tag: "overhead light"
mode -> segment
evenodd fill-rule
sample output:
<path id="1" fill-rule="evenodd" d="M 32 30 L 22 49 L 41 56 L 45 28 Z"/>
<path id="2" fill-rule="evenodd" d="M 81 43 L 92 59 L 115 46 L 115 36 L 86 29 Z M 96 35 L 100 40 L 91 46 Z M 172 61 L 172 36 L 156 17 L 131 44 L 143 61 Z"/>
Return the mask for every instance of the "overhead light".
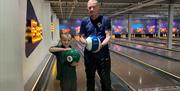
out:
<path id="1" fill-rule="evenodd" d="M 155 18 L 160 18 L 165 17 L 167 16 L 159 15 L 144 15 L 144 17 Z"/>

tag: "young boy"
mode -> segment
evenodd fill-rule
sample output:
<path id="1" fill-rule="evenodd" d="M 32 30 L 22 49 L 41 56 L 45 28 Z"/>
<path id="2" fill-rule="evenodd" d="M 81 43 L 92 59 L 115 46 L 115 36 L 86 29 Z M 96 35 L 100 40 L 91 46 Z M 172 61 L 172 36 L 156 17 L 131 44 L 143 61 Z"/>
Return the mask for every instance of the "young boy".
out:
<path id="1" fill-rule="evenodd" d="M 65 60 L 64 56 L 62 56 L 62 52 L 64 52 L 70 50 L 71 50 L 70 42 L 71 40 L 71 35 L 68 33 L 61 33 L 60 35 L 60 39 L 61 45 L 57 45 L 57 46 L 50 47 L 49 51 L 55 55 L 57 59 L 57 80 L 60 80 L 60 84 L 61 88 L 62 91 L 77 91 L 77 82 L 76 69 L 75 69 L 78 63 L 74 62 L 75 63 L 70 64 L 66 61 Z"/>

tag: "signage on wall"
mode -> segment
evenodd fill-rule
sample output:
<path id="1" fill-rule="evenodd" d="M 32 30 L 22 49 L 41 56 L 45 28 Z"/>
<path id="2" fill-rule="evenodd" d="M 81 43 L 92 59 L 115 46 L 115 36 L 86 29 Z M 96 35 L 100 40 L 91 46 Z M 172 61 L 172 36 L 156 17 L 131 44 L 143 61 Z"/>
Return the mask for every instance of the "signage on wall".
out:
<path id="1" fill-rule="evenodd" d="M 43 37 L 42 36 L 42 25 L 37 22 L 38 21 L 31 19 L 33 20 L 27 20 L 26 31 L 26 42 L 34 44 L 37 42 L 41 41 Z"/>
<path id="2" fill-rule="evenodd" d="M 26 21 L 26 28 L 25 41 L 26 39 L 25 44 L 25 51 L 26 57 L 29 57 L 30 55 L 33 51 L 38 45 L 43 38 L 42 32 L 43 28 L 42 29 L 42 24 L 40 24 L 37 18 L 32 4 L 30 0 L 27 0 L 27 6 Z"/>

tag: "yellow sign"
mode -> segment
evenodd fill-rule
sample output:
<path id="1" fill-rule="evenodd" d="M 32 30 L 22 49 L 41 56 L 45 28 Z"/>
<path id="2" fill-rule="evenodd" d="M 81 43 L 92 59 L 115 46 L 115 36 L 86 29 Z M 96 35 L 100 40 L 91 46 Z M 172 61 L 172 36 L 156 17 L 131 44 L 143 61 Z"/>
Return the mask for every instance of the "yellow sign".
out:
<path id="1" fill-rule="evenodd" d="M 30 26 L 27 26 L 26 29 L 26 41 L 30 43 L 34 43 L 33 44 L 43 39 L 42 34 L 42 29 L 43 29 L 41 24 L 38 24 L 38 22 L 34 20 L 31 20 L 30 22 Z"/>

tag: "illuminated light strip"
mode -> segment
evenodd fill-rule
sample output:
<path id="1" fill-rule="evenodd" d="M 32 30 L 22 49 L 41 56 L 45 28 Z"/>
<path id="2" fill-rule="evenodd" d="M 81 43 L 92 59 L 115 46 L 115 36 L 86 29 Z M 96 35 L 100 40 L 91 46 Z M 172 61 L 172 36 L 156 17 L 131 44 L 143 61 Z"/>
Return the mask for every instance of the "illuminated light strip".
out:
<path id="1" fill-rule="evenodd" d="M 35 88 L 40 79 L 40 78 L 42 75 L 42 74 L 44 71 L 52 55 L 51 53 L 50 55 L 47 62 L 46 63 L 41 72 L 39 76 L 38 77 L 38 78 L 35 83 L 31 90 L 32 91 L 34 91 Z"/>
<path id="2" fill-rule="evenodd" d="M 34 38 L 32 39 L 32 43 L 35 43 L 43 39 L 40 37 L 38 38 Z"/>
<path id="3" fill-rule="evenodd" d="M 25 36 L 27 37 L 31 37 L 32 35 L 32 33 L 26 33 Z"/>
<path id="4" fill-rule="evenodd" d="M 56 71 L 56 67 L 57 61 L 56 59 L 55 62 L 52 68 L 52 76 L 55 77 L 57 73 Z"/>
<path id="5" fill-rule="evenodd" d="M 119 54 L 127 57 L 134 60 L 139 63 L 152 68 L 161 72 L 166 73 L 164 74 L 169 75 L 173 77 L 177 80 L 180 81 L 180 77 L 173 74 L 169 72 L 163 70 L 159 68 L 152 65 L 146 63 L 138 59 L 134 58 L 130 56 L 125 53 L 121 53 L 114 51 L 111 49 L 110 50 L 112 51 Z"/>

